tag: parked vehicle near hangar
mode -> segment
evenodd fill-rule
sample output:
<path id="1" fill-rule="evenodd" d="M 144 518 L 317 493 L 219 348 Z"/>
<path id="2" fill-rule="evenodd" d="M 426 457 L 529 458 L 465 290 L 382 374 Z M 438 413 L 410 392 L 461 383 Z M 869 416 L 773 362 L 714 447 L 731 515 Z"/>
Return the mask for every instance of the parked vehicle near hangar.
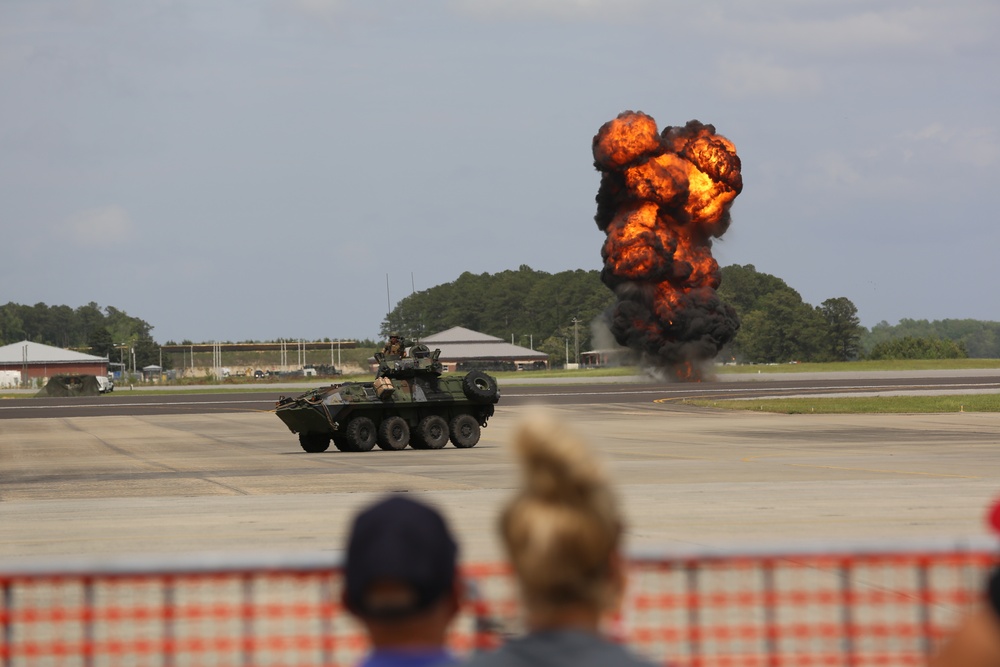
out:
<path id="1" fill-rule="evenodd" d="M 402 450 L 408 445 L 415 449 L 440 449 L 450 440 L 457 448 L 470 448 L 477 444 L 500 396 L 496 378 L 482 371 L 471 371 L 462 375 L 443 375 L 438 350 L 430 351 L 426 345 L 417 345 L 410 349 L 410 358 L 386 358 L 381 352 L 375 355 L 379 368 L 374 382 L 350 382 L 317 388 L 296 397 L 279 397 L 274 412 L 298 437 L 302 449 L 312 453 L 327 451 L 331 442 L 340 450 L 353 452 L 370 451 L 376 444 L 384 450 Z"/>

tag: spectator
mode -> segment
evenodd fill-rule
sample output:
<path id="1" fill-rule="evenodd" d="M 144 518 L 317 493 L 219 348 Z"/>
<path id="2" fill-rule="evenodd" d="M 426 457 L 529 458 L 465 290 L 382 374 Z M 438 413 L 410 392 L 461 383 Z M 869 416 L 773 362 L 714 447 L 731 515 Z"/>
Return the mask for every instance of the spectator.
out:
<path id="1" fill-rule="evenodd" d="M 1000 664 L 1000 570 L 995 570 L 990 577 L 985 602 L 965 619 L 953 635 L 946 641 L 937 654 L 932 657 L 929 663 L 930 667 L 993 667 Z"/>
<path id="2" fill-rule="evenodd" d="M 599 465 L 580 441 L 566 431 L 566 426 L 547 416 L 540 415 L 521 424 L 515 434 L 514 447 L 524 472 L 524 487 L 509 503 L 500 516 L 500 533 L 520 588 L 528 631 L 525 636 L 507 642 L 496 651 L 473 656 L 469 667 L 516 667 L 533 665 L 585 667 L 650 667 L 649 663 L 601 635 L 601 623 L 606 614 L 617 609 L 624 590 L 625 564 L 621 550 L 623 523 L 612 489 Z"/>
<path id="3" fill-rule="evenodd" d="M 443 517 L 428 505 L 400 496 L 390 496 L 364 510 L 356 517 L 350 534 L 345 564 L 343 597 L 345 606 L 364 626 L 371 644 L 371 651 L 361 667 L 429 667 L 457 662 L 445 647 L 447 629 L 459 610 L 461 581 L 457 574 L 457 546 Z"/>

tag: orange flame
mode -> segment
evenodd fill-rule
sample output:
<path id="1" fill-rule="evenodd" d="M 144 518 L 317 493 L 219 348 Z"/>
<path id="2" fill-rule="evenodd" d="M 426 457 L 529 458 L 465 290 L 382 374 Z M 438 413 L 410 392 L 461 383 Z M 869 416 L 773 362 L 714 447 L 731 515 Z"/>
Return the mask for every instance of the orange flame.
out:
<path id="1" fill-rule="evenodd" d="M 741 164 L 733 144 L 710 126 L 693 120 L 683 127 L 669 127 L 658 135 L 654 119 L 640 112 L 625 112 L 601 127 L 593 142 L 594 165 L 603 173 L 595 220 L 607 236 L 602 252 L 606 267 L 601 278 L 619 294 L 619 303 L 612 317 L 612 331 L 620 343 L 633 347 L 658 366 L 669 366 L 679 378 L 697 379 L 696 361 L 711 358 L 734 336 L 739 325 L 734 309 L 720 302 L 714 292 L 720 283 L 718 264 L 711 254 L 711 238 L 721 236 L 729 226 L 729 207 L 742 189 Z M 626 284 L 640 289 L 625 289 Z"/>

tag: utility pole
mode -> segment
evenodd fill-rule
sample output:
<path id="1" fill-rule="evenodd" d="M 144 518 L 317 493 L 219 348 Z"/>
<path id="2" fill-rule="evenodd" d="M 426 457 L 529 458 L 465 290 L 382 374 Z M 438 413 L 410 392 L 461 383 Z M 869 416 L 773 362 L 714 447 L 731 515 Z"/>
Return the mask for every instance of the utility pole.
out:
<path id="1" fill-rule="evenodd" d="M 578 329 L 578 320 L 575 316 L 572 320 L 574 327 L 575 351 L 575 359 L 577 364 L 579 364 L 579 352 Z"/>

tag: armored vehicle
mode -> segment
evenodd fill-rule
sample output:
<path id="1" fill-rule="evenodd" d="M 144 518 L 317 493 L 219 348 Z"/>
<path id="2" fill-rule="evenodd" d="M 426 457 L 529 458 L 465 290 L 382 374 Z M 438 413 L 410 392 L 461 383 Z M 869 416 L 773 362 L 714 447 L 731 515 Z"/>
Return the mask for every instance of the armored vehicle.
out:
<path id="1" fill-rule="evenodd" d="M 380 353 L 374 355 L 379 366 L 374 382 L 349 382 L 317 388 L 296 397 L 279 397 L 274 411 L 293 433 L 297 433 L 301 447 L 307 452 L 324 452 L 332 442 L 341 451 L 361 452 L 370 450 L 376 445 L 387 450 L 402 450 L 408 445 L 415 449 L 439 449 L 450 440 L 458 448 L 469 448 L 476 445 L 500 395 L 496 379 L 483 371 L 472 371 L 462 375 L 443 375 L 438 350 L 430 351 L 426 345 L 414 345 L 408 358 L 388 357 Z"/>

